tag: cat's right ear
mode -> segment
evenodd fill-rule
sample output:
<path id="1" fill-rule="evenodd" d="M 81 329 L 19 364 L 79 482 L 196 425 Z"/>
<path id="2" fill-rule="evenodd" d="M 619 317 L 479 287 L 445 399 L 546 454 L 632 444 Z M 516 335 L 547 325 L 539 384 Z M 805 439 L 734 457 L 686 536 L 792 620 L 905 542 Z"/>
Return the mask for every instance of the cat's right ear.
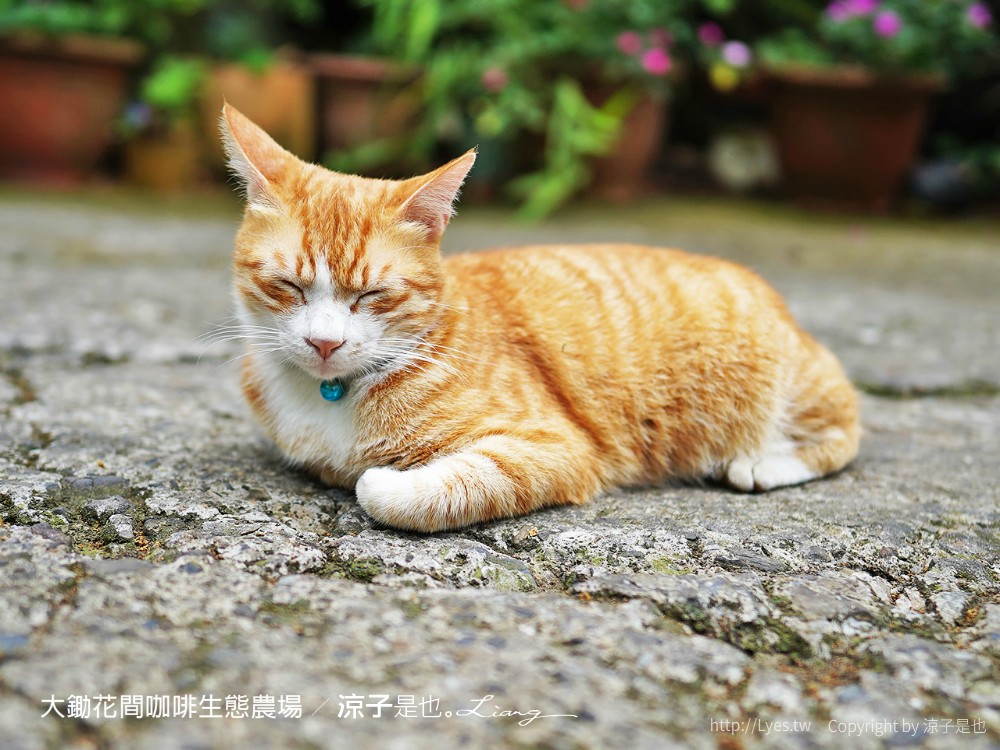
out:
<path id="1" fill-rule="evenodd" d="M 277 207 L 277 194 L 276 189 L 295 157 L 280 146 L 262 129 L 229 104 L 224 103 L 220 119 L 220 133 L 230 169 L 235 173 L 244 188 L 248 205 L 271 208 Z"/>

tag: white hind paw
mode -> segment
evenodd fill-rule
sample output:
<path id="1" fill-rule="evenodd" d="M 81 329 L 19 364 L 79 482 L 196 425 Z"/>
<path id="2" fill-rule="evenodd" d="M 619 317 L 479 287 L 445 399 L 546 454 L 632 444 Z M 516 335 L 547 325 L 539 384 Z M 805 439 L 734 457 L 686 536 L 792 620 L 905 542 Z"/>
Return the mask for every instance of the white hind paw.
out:
<path id="1" fill-rule="evenodd" d="M 798 458 L 792 455 L 776 455 L 756 459 L 740 458 L 733 461 L 727 469 L 726 479 L 733 488 L 746 492 L 757 490 L 765 491 L 780 487 L 799 484 L 815 478 L 818 474 L 809 468 Z"/>

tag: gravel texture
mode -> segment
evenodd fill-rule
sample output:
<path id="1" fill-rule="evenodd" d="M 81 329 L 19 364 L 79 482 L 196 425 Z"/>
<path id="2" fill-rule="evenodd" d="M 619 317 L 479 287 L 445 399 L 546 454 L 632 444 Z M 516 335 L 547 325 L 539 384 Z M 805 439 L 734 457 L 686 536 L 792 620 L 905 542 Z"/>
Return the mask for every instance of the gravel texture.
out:
<path id="1" fill-rule="evenodd" d="M 422 536 L 378 528 L 358 509 L 352 493 L 327 489 L 284 465 L 250 421 L 240 396 L 232 342 L 210 347 L 198 340 L 229 315 L 228 254 L 240 210 L 232 200 L 211 196 L 162 203 L 112 194 L 94 197 L 0 196 L 0 675 L 0 748 L 606 748 L 997 748 L 1000 744 L 1000 295 L 1000 223 L 821 219 L 771 207 L 696 201 L 661 201 L 629 209 L 580 209 L 539 227 L 519 226 L 500 210 L 464 209 L 446 238 L 447 250 L 524 242 L 620 239 L 686 247 L 750 263 L 785 293 L 800 320 L 838 353 L 862 390 L 866 434 L 858 461 L 835 478 L 751 497 L 712 487 L 616 491 L 580 508 L 556 509 L 456 532 Z"/>

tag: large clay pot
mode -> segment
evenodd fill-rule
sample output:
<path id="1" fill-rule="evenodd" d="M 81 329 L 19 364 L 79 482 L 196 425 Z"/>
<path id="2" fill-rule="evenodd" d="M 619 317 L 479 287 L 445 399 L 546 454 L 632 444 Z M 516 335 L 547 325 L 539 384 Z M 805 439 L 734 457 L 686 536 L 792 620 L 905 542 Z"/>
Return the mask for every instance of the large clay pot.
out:
<path id="1" fill-rule="evenodd" d="M 883 77 L 855 67 L 827 69 L 799 68 L 768 70 L 767 79 L 772 118 L 772 129 L 786 186 L 795 201 L 812 206 L 852 209 L 880 213 L 888 211 L 914 161 L 923 131 L 930 97 L 942 88 L 941 78 L 930 76 Z"/>
<path id="2" fill-rule="evenodd" d="M 0 100 L 3 104 L 3 114 L 0 118 L 0 178 L 46 183 L 78 183 L 95 171 L 113 139 L 115 121 L 123 108 L 128 75 L 143 53 L 141 46 L 128 40 L 97 37 L 74 36 L 55 39 L 23 34 L 0 40 Z"/>
<path id="3" fill-rule="evenodd" d="M 418 75 L 417 71 L 379 58 L 324 54 L 312 56 L 312 67 L 317 79 L 319 100 L 321 154 L 326 155 L 332 151 L 348 151 L 376 140 L 398 138 L 412 128 L 419 111 L 418 101 L 410 87 Z"/>
<path id="4" fill-rule="evenodd" d="M 315 120 L 315 88 L 312 74 L 307 66 L 290 59 L 276 61 L 261 72 L 256 72 L 239 63 L 227 63 L 214 65 L 202 89 L 201 96 L 202 129 L 206 141 L 215 146 L 208 149 L 210 163 L 220 171 L 225 163 L 218 135 L 219 119 L 223 102 L 227 101 L 264 129 L 280 144 L 301 158 L 312 161 L 316 155 Z"/>
<path id="5" fill-rule="evenodd" d="M 617 145 L 608 155 L 594 159 L 592 165 L 592 181 L 587 193 L 603 200 L 618 203 L 630 202 L 648 191 L 648 179 L 652 166 L 661 152 L 668 124 L 668 105 L 665 98 L 643 93 L 638 99 L 622 123 L 620 136 Z M 610 89 L 588 88 L 587 97 L 593 104 L 600 105 L 613 93 Z"/>
<path id="6" fill-rule="evenodd" d="M 202 141 L 192 123 L 182 122 L 162 133 L 137 136 L 127 141 L 124 148 L 125 175 L 131 183 L 142 187 L 164 192 L 176 191 L 188 188 L 197 182 L 203 168 Z"/>

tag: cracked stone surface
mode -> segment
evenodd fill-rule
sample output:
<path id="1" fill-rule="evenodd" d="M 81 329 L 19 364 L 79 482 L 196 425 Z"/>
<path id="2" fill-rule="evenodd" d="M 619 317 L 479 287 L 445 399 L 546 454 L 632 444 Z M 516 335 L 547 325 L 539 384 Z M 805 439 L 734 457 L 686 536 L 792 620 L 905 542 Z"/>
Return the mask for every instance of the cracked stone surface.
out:
<path id="1" fill-rule="evenodd" d="M 231 341 L 210 347 L 199 339 L 229 315 L 228 256 L 240 209 L 227 197 L 207 196 L 156 203 L 114 194 L 61 197 L 0 193 L 0 654 L 0 747 L 21 749 L 286 747 L 797 748 L 996 748 L 1000 742 L 1000 300 L 1000 224 L 986 220 L 951 222 L 821 219 L 767 206 L 672 200 L 612 211 L 580 208 L 537 228 L 517 225 L 502 210 L 465 209 L 448 232 L 447 251 L 533 241 L 632 240 L 709 252 L 751 264 L 785 293 L 800 321 L 835 350 L 863 391 L 865 437 L 858 461 L 835 478 L 751 497 L 708 486 L 619 490 L 578 508 L 556 509 L 451 533 L 423 536 L 380 529 L 360 511 L 351 492 L 327 489 L 284 465 L 253 425 L 241 401 Z M 126 718 L 123 696 L 168 696 L 172 712 L 192 703 L 200 718 Z M 43 716 L 52 698 L 65 714 L 71 695 L 90 701 L 87 716 Z M 343 710 L 360 698 L 363 718 Z"/>

